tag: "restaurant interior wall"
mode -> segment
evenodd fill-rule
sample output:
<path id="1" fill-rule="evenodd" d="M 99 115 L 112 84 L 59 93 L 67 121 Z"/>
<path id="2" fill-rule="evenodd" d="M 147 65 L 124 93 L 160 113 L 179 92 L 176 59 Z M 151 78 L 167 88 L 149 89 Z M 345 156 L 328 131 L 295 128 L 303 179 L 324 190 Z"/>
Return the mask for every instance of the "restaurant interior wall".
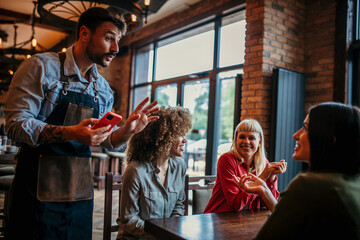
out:
<path id="1" fill-rule="evenodd" d="M 308 107 L 319 102 L 333 100 L 333 90 L 334 46 L 336 1 L 306 0 L 291 0 L 287 1 L 273 0 L 246 0 L 246 46 L 242 94 L 242 105 L 241 114 L 242 118 L 252 117 L 258 119 L 264 128 L 266 140 L 269 138 L 271 100 L 271 75 L 274 67 L 279 67 L 300 72 L 306 74 L 305 112 Z M 188 24 L 209 12 L 213 12 L 217 8 L 227 6 L 231 7 L 240 1 L 225 0 L 221 1 L 203 0 L 186 10 L 172 15 L 160 21 L 145 27 L 141 30 L 123 38 L 121 44 L 130 47 L 135 42 L 148 41 L 164 33 Z M 121 94 L 120 114 L 127 116 L 129 110 L 129 99 L 131 76 L 133 70 L 131 69 L 132 55 L 130 50 L 126 55 L 120 57 L 103 73 Z M 108 75 L 114 75 L 114 71 L 117 78 Z M 267 140 L 267 148 L 269 150 L 269 143 Z"/>
<path id="2" fill-rule="evenodd" d="M 271 149 L 270 137 L 272 90 L 272 75 L 273 69 L 278 67 L 302 73 L 306 75 L 305 90 L 305 115 L 310 106 L 326 101 L 336 101 L 334 73 L 335 66 L 337 65 L 335 51 L 336 21 L 346 21 L 342 19 L 337 19 L 337 13 L 338 1 L 334 0 L 325 1 L 319 0 L 246 0 L 246 43 L 243 81 L 242 79 L 241 110 L 241 119 L 248 118 L 258 119 L 264 129 L 267 153 Z M 122 44 L 131 48 L 132 44 L 144 41 L 148 41 L 167 32 L 191 23 L 192 19 L 199 20 L 199 16 L 207 16 L 205 12 L 214 11 L 214 1 L 204 0 L 187 10 L 173 15 L 141 30 L 135 34 L 124 38 Z M 131 81 L 133 72 L 129 63 L 133 62 L 131 51 L 124 57 L 117 59 L 118 66 L 112 65 L 113 69 L 121 69 L 122 75 L 119 79 L 123 95 L 131 94 Z M 215 8 L 227 5 L 234 5 L 234 1 L 219 1 Z M 346 84 L 345 76 L 338 76 L 336 81 L 342 85 Z M 131 102 L 127 102 L 122 95 L 122 106 L 131 106 Z M 132 98 L 128 95 L 127 101 Z M 280 159 L 269 159 L 272 161 Z M 291 158 L 286 161 L 293 161 Z"/>

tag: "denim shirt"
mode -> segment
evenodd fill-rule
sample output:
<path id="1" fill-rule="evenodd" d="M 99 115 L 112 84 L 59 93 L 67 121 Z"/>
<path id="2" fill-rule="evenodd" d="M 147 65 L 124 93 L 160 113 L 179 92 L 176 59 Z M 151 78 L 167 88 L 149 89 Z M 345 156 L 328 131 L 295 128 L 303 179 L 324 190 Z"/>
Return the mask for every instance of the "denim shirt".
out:
<path id="1" fill-rule="evenodd" d="M 24 143 L 30 146 L 37 146 L 40 133 L 41 133 L 46 125 L 45 121 L 55 107 L 61 93 L 63 86 L 60 81 L 61 76 L 60 69 L 60 61 L 57 53 L 48 53 L 37 54 L 26 60 L 21 64 L 12 79 L 5 107 L 6 121 L 6 128 L 8 137 L 19 143 Z M 91 96 L 95 96 L 94 87 L 94 81 L 97 81 L 98 90 L 99 112 L 99 118 L 112 109 L 113 103 L 113 96 L 111 88 L 107 82 L 97 71 L 95 63 L 90 70 L 89 81 L 82 77 L 74 59 L 72 46 L 66 50 L 66 58 L 64 64 L 64 75 L 68 77 L 69 84 L 67 90 L 87 94 Z M 114 149 L 110 141 L 110 136 L 102 145 L 106 148 L 113 150 Z"/>
<path id="2" fill-rule="evenodd" d="M 180 216 L 184 215 L 184 209 L 185 193 L 184 186 L 186 170 L 185 161 L 181 158 L 170 158 L 165 187 L 161 182 L 154 168 L 150 163 L 146 163 L 135 161 L 130 162 L 125 171 L 123 178 L 123 188 L 121 194 L 120 211 L 120 215 L 116 222 L 120 225 L 118 237 L 124 237 L 128 234 L 139 237 L 146 237 L 144 230 L 144 219 L 163 218 L 175 216 Z"/>

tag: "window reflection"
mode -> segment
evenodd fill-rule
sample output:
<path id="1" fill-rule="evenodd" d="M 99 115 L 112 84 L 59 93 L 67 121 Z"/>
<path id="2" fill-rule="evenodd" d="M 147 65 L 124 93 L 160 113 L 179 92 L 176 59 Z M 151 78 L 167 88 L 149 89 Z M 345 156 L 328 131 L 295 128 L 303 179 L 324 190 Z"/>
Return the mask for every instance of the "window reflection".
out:
<path id="1" fill-rule="evenodd" d="M 156 81 L 194 73 L 206 71 L 212 69 L 213 62 L 214 36 L 214 30 L 209 30 L 189 36 L 189 33 L 184 34 L 184 39 L 181 35 L 176 37 L 172 42 L 170 38 L 160 42 L 157 50 L 156 59 L 156 68 L 155 79 Z"/>
<path id="2" fill-rule="evenodd" d="M 134 98 L 133 111 L 139 103 L 147 97 L 150 97 L 151 95 L 151 86 L 146 86 L 142 87 L 139 87 L 135 89 L 134 90 Z"/>
<path id="3" fill-rule="evenodd" d="M 220 36 L 220 52 L 219 67 L 225 67 L 244 63 L 245 49 L 245 27 L 246 25 L 244 13 L 240 14 L 237 13 L 229 16 L 223 19 L 221 31 Z"/>
<path id="4" fill-rule="evenodd" d="M 168 106 L 172 107 L 176 106 L 177 98 L 177 85 L 175 84 L 170 84 L 172 85 L 168 85 L 157 87 L 155 91 L 155 100 L 157 100 L 159 105 L 168 107 Z"/>
<path id="5" fill-rule="evenodd" d="M 135 69 L 135 84 L 139 84 L 143 83 L 150 82 L 152 81 L 153 65 L 153 45 L 149 44 L 136 50 Z"/>
<path id="6" fill-rule="evenodd" d="M 186 150 L 184 158 L 188 166 L 188 172 L 192 172 L 195 171 L 200 174 L 200 173 L 204 174 L 205 170 L 206 147 L 207 141 L 206 139 L 207 135 L 208 111 L 209 107 L 209 79 L 205 79 L 191 82 L 187 82 L 184 86 L 184 97 L 183 106 L 189 109 L 193 117 L 193 127 L 191 132 L 187 137 L 188 141 Z"/>
<path id="7" fill-rule="evenodd" d="M 243 73 L 242 69 L 237 70 L 224 72 L 219 74 L 220 84 L 220 107 L 219 116 L 220 122 L 217 136 L 219 136 L 217 143 L 218 143 L 217 150 L 217 160 L 223 154 L 229 151 L 231 147 L 232 143 L 233 135 L 235 126 L 234 125 L 235 96 L 235 92 L 236 76 Z"/>

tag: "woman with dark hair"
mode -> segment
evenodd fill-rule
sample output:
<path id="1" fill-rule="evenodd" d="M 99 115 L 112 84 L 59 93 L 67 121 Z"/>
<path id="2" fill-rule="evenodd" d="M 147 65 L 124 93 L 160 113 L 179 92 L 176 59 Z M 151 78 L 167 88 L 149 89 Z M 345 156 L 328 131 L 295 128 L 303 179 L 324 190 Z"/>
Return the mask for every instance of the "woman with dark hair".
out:
<path id="1" fill-rule="evenodd" d="M 148 124 L 143 131 L 132 136 L 128 144 L 126 160 L 128 165 L 123 176 L 123 188 L 121 196 L 120 209 L 120 215 L 116 222 L 120 225 L 118 236 L 123 239 L 142 238 L 146 238 L 150 237 L 144 231 L 144 220 L 152 218 L 161 218 L 184 215 L 184 203 L 185 197 L 184 186 L 186 170 L 185 161 L 181 158 L 187 142 L 185 135 L 188 133 L 192 126 L 192 118 L 190 113 L 187 109 L 180 107 L 174 107 L 166 108 L 162 107 L 153 115 L 159 117 L 159 119 Z"/>
<path id="2" fill-rule="evenodd" d="M 272 212 L 269 218 L 259 233 L 256 239 L 360 239 L 360 110 L 356 107 L 338 103 L 329 102 L 320 104 L 310 109 L 309 115 L 305 119 L 303 127 L 293 136 L 296 141 L 293 157 L 296 160 L 308 163 L 310 171 L 298 175 L 281 195 L 279 202 L 277 203 L 264 181 L 254 175 L 243 176 L 242 178 L 234 177 L 238 185 L 248 192 L 259 194 Z"/>

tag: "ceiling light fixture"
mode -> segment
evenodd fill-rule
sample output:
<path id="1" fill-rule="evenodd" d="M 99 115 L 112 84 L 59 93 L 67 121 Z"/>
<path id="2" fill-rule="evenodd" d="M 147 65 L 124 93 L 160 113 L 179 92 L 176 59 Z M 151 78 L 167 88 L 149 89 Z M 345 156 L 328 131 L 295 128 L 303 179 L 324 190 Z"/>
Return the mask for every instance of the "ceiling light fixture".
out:
<path id="1" fill-rule="evenodd" d="M 35 37 L 35 14 L 37 3 L 38 2 L 32 2 L 34 3 L 34 7 L 31 21 L 32 25 L 32 33 L 30 39 L 26 41 L 19 43 L 17 43 L 17 30 L 18 26 L 17 26 L 15 21 L 14 23 L 14 40 L 13 45 L 12 47 L 4 48 L 0 48 L 0 55 L 12 55 L 12 59 L 13 58 L 17 55 L 21 55 L 23 56 L 18 56 L 23 60 L 26 56 L 31 55 L 45 51 L 46 49 L 42 46 L 38 42 Z M 30 43 L 30 48 L 25 48 L 23 47 Z M 41 50 L 40 51 L 36 50 L 36 48 Z"/>

